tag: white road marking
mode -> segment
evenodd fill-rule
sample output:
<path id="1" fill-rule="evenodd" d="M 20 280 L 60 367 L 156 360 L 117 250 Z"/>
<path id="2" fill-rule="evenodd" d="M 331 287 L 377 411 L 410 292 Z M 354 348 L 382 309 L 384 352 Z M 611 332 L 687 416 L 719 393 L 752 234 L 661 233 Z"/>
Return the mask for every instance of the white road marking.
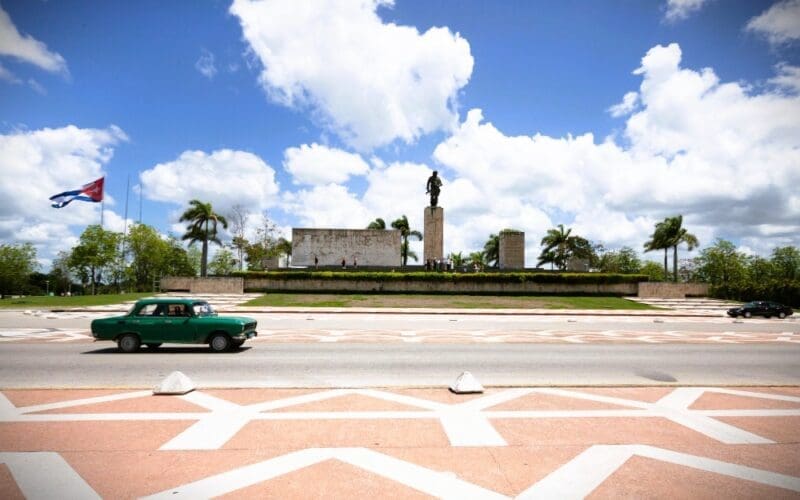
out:
<path id="1" fill-rule="evenodd" d="M 5 464 L 8 468 L 25 498 L 33 500 L 38 499 L 48 500 L 53 499 L 99 499 L 100 497 L 72 467 L 57 453 L 50 452 L 6 452 L 0 454 L 0 464 Z"/>

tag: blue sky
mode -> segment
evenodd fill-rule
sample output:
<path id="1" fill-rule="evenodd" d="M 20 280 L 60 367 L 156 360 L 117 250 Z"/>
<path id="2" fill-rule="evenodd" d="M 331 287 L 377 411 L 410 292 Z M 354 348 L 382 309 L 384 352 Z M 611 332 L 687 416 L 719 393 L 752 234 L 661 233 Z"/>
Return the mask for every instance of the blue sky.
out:
<path id="1" fill-rule="evenodd" d="M 204 199 L 224 213 L 237 203 L 252 212 L 251 231 L 265 211 L 289 237 L 291 227 L 363 227 L 377 216 L 390 221 L 406 213 L 413 226 L 421 229 L 425 178 L 435 168 L 445 180 L 440 203 L 446 209 L 445 252 L 479 250 L 489 234 L 509 226 L 526 231 L 527 265 L 534 266 L 544 231 L 560 222 L 613 249 L 626 244 L 638 249 L 661 218 L 682 212 L 687 226 L 706 246 L 718 237 L 734 240 L 744 251 L 767 254 L 777 245 L 800 245 L 800 1 L 756 2 L 725 0 L 506 2 L 452 1 L 252 2 L 248 0 L 192 2 L 49 2 L 0 0 L 0 193 L 0 242 L 34 242 L 44 263 L 73 244 L 85 225 L 99 220 L 99 206 L 77 202 L 57 211 L 49 207 L 48 196 L 106 175 L 106 224 L 122 231 L 126 183 L 132 182 L 128 219 L 138 220 L 138 192 L 142 190 L 143 221 L 166 233 L 181 234 L 177 219 L 190 198 Z"/>

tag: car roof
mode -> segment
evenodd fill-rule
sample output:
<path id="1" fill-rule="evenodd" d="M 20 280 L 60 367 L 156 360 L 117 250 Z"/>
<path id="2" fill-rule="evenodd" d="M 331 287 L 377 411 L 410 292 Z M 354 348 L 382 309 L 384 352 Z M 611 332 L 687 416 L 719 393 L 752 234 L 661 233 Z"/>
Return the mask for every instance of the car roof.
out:
<path id="1" fill-rule="evenodd" d="M 174 304 L 178 303 L 190 305 L 197 303 L 206 303 L 207 301 L 203 299 L 197 299 L 178 297 L 158 297 L 152 298 L 141 299 L 135 303 L 138 307 L 143 304 L 162 304 L 166 303 L 170 304 Z"/>

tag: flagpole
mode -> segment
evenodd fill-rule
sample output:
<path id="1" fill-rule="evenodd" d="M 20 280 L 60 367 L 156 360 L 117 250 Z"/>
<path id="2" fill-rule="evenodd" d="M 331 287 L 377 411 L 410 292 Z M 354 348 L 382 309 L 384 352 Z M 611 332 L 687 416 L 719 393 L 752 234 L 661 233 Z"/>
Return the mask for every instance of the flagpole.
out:
<path id="1" fill-rule="evenodd" d="M 102 201 L 101 199 L 101 213 L 100 224 L 102 230 L 104 227 L 104 197 Z"/>
<path id="2" fill-rule="evenodd" d="M 124 226 L 122 242 L 122 254 L 123 264 L 125 261 L 125 250 L 127 233 L 128 211 L 128 199 L 129 195 L 130 175 L 128 175 L 126 187 L 126 196 L 124 218 Z"/>

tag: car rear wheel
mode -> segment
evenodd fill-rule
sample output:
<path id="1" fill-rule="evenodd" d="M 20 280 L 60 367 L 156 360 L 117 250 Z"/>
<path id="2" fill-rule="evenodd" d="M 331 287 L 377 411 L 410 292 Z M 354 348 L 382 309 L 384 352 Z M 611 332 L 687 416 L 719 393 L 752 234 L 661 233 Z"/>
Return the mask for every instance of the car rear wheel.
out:
<path id="1" fill-rule="evenodd" d="M 230 338 L 225 334 L 214 334 L 209 341 L 209 345 L 212 351 L 217 352 L 223 352 L 229 350 L 232 344 Z"/>
<path id="2" fill-rule="evenodd" d="M 138 351 L 141 344 L 140 340 L 138 336 L 134 334 L 126 334 L 121 336 L 118 340 L 118 349 L 123 352 L 128 353 L 132 353 Z"/>
<path id="3" fill-rule="evenodd" d="M 146 346 L 150 349 L 155 349 L 159 348 L 162 344 L 163 343 L 147 343 Z"/>
<path id="4" fill-rule="evenodd" d="M 786 317 L 786 313 L 781 311 L 778 315 L 778 316 L 780 319 L 784 319 Z"/>
<path id="5" fill-rule="evenodd" d="M 750 318 L 752 314 L 750 313 L 752 312 L 746 311 L 743 314 L 743 316 L 746 318 Z"/>

